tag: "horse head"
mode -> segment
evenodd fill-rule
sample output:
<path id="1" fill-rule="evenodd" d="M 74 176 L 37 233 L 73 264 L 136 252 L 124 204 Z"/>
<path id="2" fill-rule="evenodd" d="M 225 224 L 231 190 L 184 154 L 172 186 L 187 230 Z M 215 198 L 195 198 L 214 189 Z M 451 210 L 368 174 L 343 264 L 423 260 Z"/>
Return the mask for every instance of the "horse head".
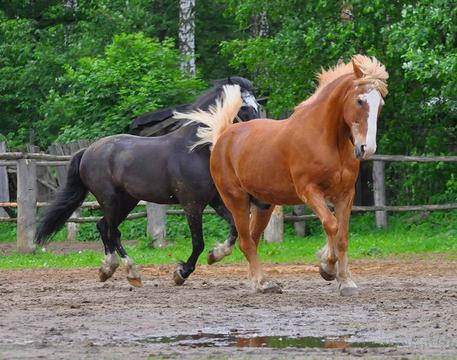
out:
<path id="1" fill-rule="evenodd" d="M 238 114 L 239 121 L 247 121 L 261 117 L 260 116 L 260 105 L 257 100 L 254 94 L 254 90 L 251 81 L 245 78 L 237 76 L 231 76 L 227 78 L 215 81 L 215 87 L 219 93 L 219 97 L 222 93 L 224 85 L 239 85 L 240 87 L 241 95 L 243 103 Z"/>
<path id="2" fill-rule="evenodd" d="M 350 136 L 355 148 L 355 154 L 358 160 L 368 159 L 375 153 L 376 149 L 377 120 L 384 104 L 383 98 L 387 93 L 387 88 L 385 80 L 389 77 L 384 66 L 375 59 L 364 56 L 354 56 L 352 59 L 352 64 L 355 80 L 346 95 L 343 107 L 343 114 L 344 120 L 350 130 Z"/>

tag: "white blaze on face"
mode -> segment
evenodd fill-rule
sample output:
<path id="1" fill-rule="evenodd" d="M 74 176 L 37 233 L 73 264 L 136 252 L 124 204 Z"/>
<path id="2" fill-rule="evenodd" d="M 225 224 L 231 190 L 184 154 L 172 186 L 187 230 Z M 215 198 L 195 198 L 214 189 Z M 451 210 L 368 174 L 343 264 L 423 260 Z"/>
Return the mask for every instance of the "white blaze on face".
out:
<path id="1" fill-rule="evenodd" d="M 367 93 L 360 95 L 361 99 L 366 101 L 368 105 L 368 124 L 366 138 L 364 158 L 368 158 L 375 153 L 376 149 L 377 120 L 379 107 L 383 101 L 382 97 L 378 90 L 372 89 Z"/>
<path id="2" fill-rule="evenodd" d="M 253 107 L 258 113 L 259 107 L 258 109 L 259 105 L 257 102 L 255 97 L 250 93 L 246 91 L 243 91 L 241 95 L 242 97 L 244 107 L 245 106 Z"/>

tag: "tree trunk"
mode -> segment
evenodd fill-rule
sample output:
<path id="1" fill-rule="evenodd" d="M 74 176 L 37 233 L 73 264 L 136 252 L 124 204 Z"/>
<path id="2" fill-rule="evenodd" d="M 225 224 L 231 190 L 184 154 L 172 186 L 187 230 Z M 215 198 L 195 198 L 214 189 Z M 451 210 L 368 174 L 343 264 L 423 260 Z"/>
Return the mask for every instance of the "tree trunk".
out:
<path id="1" fill-rule="evenodd" d="M 269 28 L 267 16 L 267 12 L 263 11 L 253 17 L 252 22 L 251 32 L 253 37 L 266 37 L 268 36 Z"/>
<path id="2" fill-rule="evenodd" d="M 284 215 L 282 206 L 275 206 L 269 222 L 264 232 L 264 240 L 267 242 L 283 242 L 284 234 Z"/>
<path id="3" fill-rule="evenodd" d="M 194 76 L 196 71 L 195 60 L 195 0 L 180 0 L 179 25 L 179 49 L 184 58 L 181 63 L 181 70 Z"/>
<path id="4" fill-rule="evenodd" d="M 75 13 L 78 7 L 78 0 L 64 0 L 65 17 L 64 30 L 64 46 L 67 47 L 69 43 L 69 41 L 70 35 L 73 30 L 73 23 L 66 21 L 71 17 L 73 17 L 69 15 Z"/>
<path id="5" fill-rule="evenodd" d="M 161 248 L 167 246 L 166 239 L 166 217 L 167 205 L 163 205 L 151 203 L 148 202 L 146 206 L 147 216 L 147 230 L 151 236 L 152 240 L 150 245 L 155 248 Z"/>

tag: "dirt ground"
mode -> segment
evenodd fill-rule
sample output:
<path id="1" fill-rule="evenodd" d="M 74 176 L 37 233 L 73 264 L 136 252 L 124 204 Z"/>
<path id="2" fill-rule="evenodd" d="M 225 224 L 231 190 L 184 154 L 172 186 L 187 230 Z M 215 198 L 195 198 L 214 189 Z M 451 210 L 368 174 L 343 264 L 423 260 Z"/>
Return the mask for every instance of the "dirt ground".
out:
<path id="1" fill-rule="evenodd" d="M 171 276 L 174 269 L 170 266 L 142 267 L 143 288 L 133 288 L 127 283 L 123 269 L 119 269 L 113 278 L 104 283 L 97 282 L 97 269 L 57 270 L 0 270 L 0 359 L 59 358 L 117 359 L 172 358 L 246 358 L 271 359 L 362 357 L 377 358 L 457 358 L 457 262 L 439 260 L 439 256 L 429 259 L 366 261 L 352 261 L 352 274 L 360 289 L 360 295 L 350 298 L 339 297 L 336 285 L 320 278 L 317 267 L 310 265 L 265 265 L 267 275 L 281 282 L 284 288 L 283 294 L 253 294 L 246 277 L 247 265 L 230 265 L 200 266 L 184 286 L 178 287 L 172 284 Z"/>

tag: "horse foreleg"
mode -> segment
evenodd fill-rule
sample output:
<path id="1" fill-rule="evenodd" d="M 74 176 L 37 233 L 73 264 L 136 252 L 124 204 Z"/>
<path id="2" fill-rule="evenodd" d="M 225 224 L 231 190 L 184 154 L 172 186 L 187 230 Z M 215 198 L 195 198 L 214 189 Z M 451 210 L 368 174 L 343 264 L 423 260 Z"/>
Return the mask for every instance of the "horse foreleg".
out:
<path id="1" fill-rule="evenodd" d="M 338 232 L 338 222 L 336 218 L 329 209 L 325 201 L 325 198 L 322 192 L 314 185 L 308 185 L 305 189 L 299 192 L 301 198 L 314 212 L 320 220 L 321 222 L 327 237 L 327 243 L 317 254 L 320 260 L 320 273 L 323 278 L 328 281 L 331 281 L 335 279 L 337 271 L 336 263 L 338 259 L 336 255 L 336 239 Z"/>
<path id="2" fill-rule="evenodd" d="M 182 285 L 192 272 L 194 272 L 196 263 L 200 255 L 204 249 L 204 245 L 202 225 L 202 220 L 203 206 L 184 206 L 184 209 L 190 230 L 191 230 L 192 242 L 192 252 L 186 263 L 179 264 L 174 274 L 173 278 L 177 286 L 178 285 Z"/>
<path id="3" fill-rule="evenodd" d="M 337 240 L 336 248 L 338 260 L 337 273 L 336 277 L 339 284 L 340 294 L 344 296 L 351 296 L 357 294 L 358 290 L 356 284 L 352 279 L 349 271 L 347 250 L 348 246 L 349 220 L 355 191 L 352 190 L 346 194 L 335 204 L 336 209 L 335 210 L 336 216 L 338 221 L 339 229 Z"/>
<path id="4" fill-rule="evenodd" d="M 230 229 L 230 233 L 228 238 L 222 243 L 217 244 L 214 248 L 209 251 L 208 256 L 208 264 L 212 264 L 231 254 L 233 250 L 238 234 L 232 215 L 223 203 L 221 197 L 220 199 L 219 194 L 210 204 L 219 216 L 225 219 L 229 225 Z"/>

